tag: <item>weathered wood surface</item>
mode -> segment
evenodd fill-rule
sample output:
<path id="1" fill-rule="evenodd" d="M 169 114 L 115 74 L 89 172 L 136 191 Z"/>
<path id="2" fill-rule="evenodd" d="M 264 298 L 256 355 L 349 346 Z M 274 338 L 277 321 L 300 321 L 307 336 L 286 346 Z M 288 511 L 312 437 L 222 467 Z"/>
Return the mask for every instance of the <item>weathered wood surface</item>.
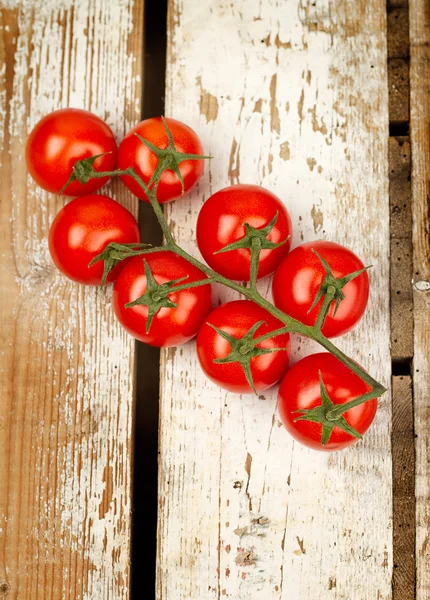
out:
<path id="1" fill-rule="evenodd" d="M 390 124 L 395 126 L 404 125 L 409 121 L 409 67 L 408 63 L 409 51 L 409 34 L 408 11 L 407 7 L 399 8 L 394 8 L 388 5 L 387 24 L 388 70 L 389 100 L 389 108 Z"/>
<path id="2" fill-rule="evenodd" d="M 390 372 L 388 306 L 388 95 L 386 41 L 386 6 L 384 0 L 339 1 L 335 3 L 288 0 L 240 0 L 234 3 L 193 0 L 170 0 L 166 114 L 185 120 L 200 133 L 206 151 L 213 156 L 200 185 L 191 197 L 175 202 L 168 210 L 174 232 L 184 246 L 195 253 L 194 232 L 199 206 L 210 194 L 230 183 L 261 183 L 280 196 L 292 214 L 295 244 L 320 237 L 343 242 L 375 267 L 371 273 L 372 293 L 368 312 L 356 330 L 338 343 L 387 385 Z M 193 344 L 163 353 L 162 372 L 157 598 L 163 600 L 194 598 L 228 598 L 246 600 L 313 600 L 351 598 L 387 600 L 392 597 L 392 485 L 390 449 L 390 396 L 383 398 L 377 417 L 363 443 L 341 454 L 321 455 L 295 444 L 281 426 L 276 411 L 276 390 L 258 398 L 225 393 L 205 379 L 197 364 Z M 312 349 L 309 343 L 294 339 L 294 361 Z M 225 300 L 235 297 L 231 292 L 217 288 L 216 297 Z M 269 280 L 262 280 L 260 290 L 270 291 Z"/>
<path id="3" fill-rule="evenodd" d="M 413 295 L 411 283 L 412 275 L 412 226 L 411 203 L 411 152 L 409 139 L 400 137 L 391 137 L 389 141 L 390 193 L 390 259 L 391 263 L 390 276 L 391 345 L 391 355 L 394 362 L 410 361 L 413 354 Z"/>
<path id="4" fill-rule="evenodd" d="M 412 157 L 413 268 L 414 330 L 413 388 L 414 394 L 416 446 L 416 484 L 415 488 L 417 508 L 416 568 L 417 576 L 417 600 L 430 600 L 430 435 L 429 431 L 430 413 L 430 268 L 430 244 L 429 240 L 430 212 L 430 7 L 427 0 L 410 0 L 410 28 L 411 52 L 410 74 L 411 96 L 411 120 L 410 124 Z"/>
<path id="5" fill-rule="evenodd" d="M 412 389 L 412 380 L 410 376 L 394 376 L 392 382 L 393 410 L 392 441 L 393 467 L 393 539 L 394 543 L 393 560 L 393 600 L 413 600 L 415 596 L 415 498 L 415 476 L 413 455 L 415 438 L 413 425 L 414 417 Z"/>
<path id="6" fill-rule="evenodd" d="M 0 264 L 1 324 L 0 481 L 0 598 L 27 600 L 129 599 L 129 567 L 133 390 L 133 342 L 114 320 L 110 304 L 110 290 L 89 289 L 72 284 L 55 271 L 46 248 L 49 225 L 63 201 L 36 188 L 27 175 L 23 154 L 27 133 L 42 115 L 62 106 L 85 107 L 105 118 L 119 138 L 139 118 L 143 9 L 143 1 L 75 0 L 0 0 L 0 58 L 1 206 Z M 138 204 L 118 186 L 107 190 L 131 209 Z"/>

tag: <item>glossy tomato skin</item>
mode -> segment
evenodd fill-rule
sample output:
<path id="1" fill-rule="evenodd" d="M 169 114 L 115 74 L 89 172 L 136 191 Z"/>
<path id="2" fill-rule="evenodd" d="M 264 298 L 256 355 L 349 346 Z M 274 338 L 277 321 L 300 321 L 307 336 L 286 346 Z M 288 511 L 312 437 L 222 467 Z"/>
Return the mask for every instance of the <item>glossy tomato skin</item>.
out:
<path id="1" fill-rule="evenodd" d="M 164 150 L 168 145 L 168 138 L 161 117 L 144 120 L 131 129 L 126 135 L 120 144 L 118 156 L 118 167 L 123 170 L 131 166 L 147 185 L 148 184 L 158 164 L 158 157 L 137 138 L 136 133 L 159 148 Z M 176 150 L 182 153 L 203 155 L 203 148 L 200 140 L 195 132 L 184 123 L 167 117 L 166 122 L 172 134 Z M 179 198 L 182 194 L 181 184 L 176 174 L 170 170 L 165 170 L 162 175 L 157 188 L 157 196 L 159 203 L 166 203 Z M 204 169 L 204 159 L 199 160 L 188 160 L 180 163 L 179 168 L 184 181 L 184 193 L 188 193 L 194 186 L 200 178 Z M 136 181 L 129 176 L 121 176 L 122 180 L 132 193 L 142 200 L 148 201 L 143 191 Z"/>
<path id="2" fill-rule="evenodd" d="M 98 171 L 111 171 L 115 169 L 117 152 L 116 142 L 113 133 L 106 123 L 97 116 L 85 110 L 70 108 L 66 108 L 52 112 L 41 119 L 32 130 L 28 138 L 26 146 L 26 162 L 30 174 L 39 186 L 50 192 L 58 194 L 70 177 L 75 162 L 99 154 L 110 152 L 105 156 L 94 161 L 93 168 Z M 95 191 L 104 185 L 109 178 L 93 179 L 85 184 L 81 184 L 77 181 L 71 183 L 63 193 L 68 196 L 82 196 Z"/>
<path id="3" fill-rule="evenodd" d="M 315 324 L 323 299 L 308 313 L 320 286 L 325 276 L 325 271 L 318 257 L 311 249 L 315 249 L 327 262 L 336 278 L 345 276 L 364 267 L 362 261 L 351 251 L 340 244 L 324 241 L 315 241 L 302 244 L 291 251 L 282 261 L 276 270 L 272 284 L 274 304 L 285 313 L 307 325 L 311 326 Z M 341 335 L 349 331 L 360 319 L 365 311 L 369 294 L 369 281 L 367 270 L 347 284 L 343 289 L 345 297 L 341 302 L 335 317 L 333 318 L 335 303 L 332 304 L 322 331 L 325 336 L 332 337 Z"/>
<path id="4" fill-rule="evenodd" d="M 147 307 L 143 305 L 137 305 L 126 309 L 124 305 L 145 294 L 147 287 L 142 256 L 136 256 L 129 260 L 120 273 L 115 283 L 113 293 L 113 305 L 116 316 L 123 327 L 135 338 L 149 345 L 160 347 L 166 347 L 184 344 L 195 336 L 205 318 L 211 309 L 211 285 L 206 285 L 169 294 L 169 299 L 176 304 L 176 308 L 162 308 L 154 317 L 149 332 L 146 334 L 146 327 L 148 311 Z M 158 252 L 144 256 L 157 283 L 162 284 L 175 279 L 188 276 L 187 282 L 205 279 L 204 273 L 181 257 L 171 252 Z"/>
<path id="5" fill-rule="evenodd" d="M 278 398 L 278 409 L 281 420 L 287 430 L 296 440 L 313 449 L 324 451 L 331 451 L 340 450 L 356 442 L 357 438 L 335 426 L 327 443 L 323 446 L 321 442 L 322 434 L 322 424 L 308 421 L 293 421 L 301 414 L 293 412 L 302 409 L 313 408 L 322 404 L 320 392 L 319 372 L 321 372 L 322 378 L 329 397 L 334 404 L 343 404 L 369 391 L 370 387 L 344 365 L 336 357 L 329 353 L 317 353 L 306 357 L 294 364 L 287 372 L 281 382 Z M 343 415 L 348 423 L 361 434 L 365 433 L 373 421 L 377 408 L 377 400 L 373 399 L 349 410 Z"/>
<path id="6" fill-rule="evenodd" d="M 76 198 L 64 206 L 56 216 L 51 226 L 49 234 L 49 250 L 53 261 L 59 270 L 71 280 L 88 285 L 100 285 L 103 272 L 103 262 L 101 261 L 88 268 L 90 261 L 101 253 L 110 242 L 127 243 L 138 243 L 140 239 L 139 226 L 131 213 L 117 202 L 107 196 L 99 195 L 89 195 Z M 124 264 L 120 263 L 112 270 L 107 279 L 108 282 L 114 281 Z"/>
<path id="7" fill-rule="evenodd" d="M 212 360 L 226 357 L 231 351 L 231 344 L 219 335 L 208 323 L 212 324 L 235 337 L 243 337 L 257 321 L 265 321 L 255 334 L 254 339 L 284 326 L 284 325 L 265 310 L 253 302 L 246 300 L 236 300 L 219 306 L 212 311 L 200 329 L 197 338 L 197 352 L 200 364 L 207 377 L 221 387 L 233 392 L 244 394 L 253 392 L 245 377 L 242 366 L 238 363 L 216 364 Z M 290 351 L 290 338 L 288 333 L 261 342 L 257 347 L 268 348 L 285 348 L 285 350 L 251 358 L 251 370 L 255 387 L 258 392 L 262 392 L 277 383 L 287 369 Z"/>
<path id="8" fill-rule="evenodd" d="M 251 252 L 246 248 L 215 254 L 220 249 L 244 237 L 245 233 L 244 222 L 255 228 L 260 229 L 268 225 L 278 211 L 278 217 L 277 222 L 268 236 L 269 240 L 275 243 L 280 243 L 290 236 L 287 242 L 278 248 L 274 249 L 265 249 L 261 250 L 258 277 L 263 277 L 272 273 L 282 259 L 289 251 L 291 244 L 292 227 L 289 213 L 278 197 L 260 186 L 239 184 L 227 187 L 213 194 L 205 203 L 200 211 L 197 223 L 197 243 L 203 257 L 210 267 L 222 275 L 230 279 L 244 281 L 249 281 Z"/>

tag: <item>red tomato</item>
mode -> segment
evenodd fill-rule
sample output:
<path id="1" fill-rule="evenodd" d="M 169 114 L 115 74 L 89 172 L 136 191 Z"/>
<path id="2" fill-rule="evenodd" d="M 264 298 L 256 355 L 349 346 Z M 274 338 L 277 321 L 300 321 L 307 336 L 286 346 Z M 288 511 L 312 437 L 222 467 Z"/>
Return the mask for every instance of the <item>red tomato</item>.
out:
<path id="1" fill-rule="evenodd" d="M 130 130 L 120 144 L 118 158 L 118 164 L 121 171 L 131 166 L 147 185 L 148 184 L 158 164 L 158 157 L 138 139 L 136 133 L 162 150 L 168 146 L 168 138 L 161 117 L 145 119 Z M 175 147 L 178 152 L 189 154 L 203 155 L 203 148 L 200 140 L 195 132 L 189 127 L 183 123 L 174 119 L 165 119 L 173 137 Z M 167 170 L 162 173 L 157 189 L 158 202 L 163 203 L 175 200 L 182 195 L 182 188 L 178 176 L 171 170 Z M 179 168 L 184 181 L 184 193 L 189 192 L 201 177 L 204 169 L 204 159 L 199 160 L 187 160 L 180 163 Z M 120 176 L 123 181 L 133 194 L 142 199 L 147 201 L 147 197 L 136 181 L 129 176 Z"/>
<path id="2" fill-rule="evenodd" d="M 270 242 L 279 243 L 287 239 L 292 233 L 291 219 L 287 210 L 280 200 L 268 190 L 255 185 L 244 185 L 240 184 L 225 188 L 217 192 L 207 200 L 200 211 L 197 223 L 197 240 L 198 246 L 205 260 L 211 268 L 227 278 L 242 281 L 249 281 L 250 273 L 251 251 L 247 248 L 237 249 L 215 254 L 220 249 L 243 238 L 246 232 L 244 225 L 246 223 L 257 229 L 261 229 L 268 225 L 278 212 L 278 218 L 273 228 L 267 237 Z M 263 277 L 271 274 L 284 256 L 288 253 L 291 243 L 291 236 L 286 243 L 274 249 L 263 249 L 260 254 L 258 277 Z"/>
<path id="3" fill-rule="evenodd" d="M 273 280 L 273 297 L 275 305 L 287 314 L 307 325 L 311 326 L 315 324 L 323 299 L 308 313 L 326 273 L 321 261 L 312 249 L 316 250 L 327 262 L 330 267 L 335 278 L 343 277 L 364 267 L 363 263 L 353 252 L 337 243 L 322 241 L 315 241 L 302 244 L 293 250 L 285 257 L 276 270 Z M 332 303 L 322 331 L 325 336 L 332 337 L 342 335 L 348 331 L 357 323 L 364 313 L 367 304 L 369 293 L 369 281 L 367 271 L 348 282 L 342 290 L 345 296 L 334 317 L 335 303 Z"/>
<path id="4" fill-rule="evenodd" d="M 218 307 L 212 311 L 199 331 L 197 338 L 197 353 L 202 368 L 208 378 L 223 388 L 236 393 L 252 393 L 252 389 L 248 382 L 242 365 L 238 362 L 233 362 L 218 364 L 212 361 L 227 357 L 232 349 L 231 343 L 223 337 L 208 324 L 211 324 L 237 339 L 246 335 L 253 326 L 260 321 L 264 321 L 251 338 L 254 339 L 282 327 L 282 323 L 265 310 L 253 302 L 246 300 L 239 300 L 229 302 Z M 249 359 L 253 382 L 257 392 L 261 392 L 273 386 L 282 376 L 288 365 L 290 349 L 290 340 L 288 332 L 260 342 L 256 347 L 268 349 L 273 348 L 284 348 L 285 350 L 256 356 Z"/>
<path id="5" fill-rule="evenodd" d="M 26 160 L 29 173 L 39 186 L 52 193 L 59 193 L 70 177 L 75 162 L 99 154 L 111 152 L 105 156 L 98 159 L 93 163 L 93 168 L 98 171 L 111 171 L 115 169 L 117 148 L 114 136 L 107 124 L 94 114 L 81 109 L 65 108 L 53 112 L 47 115 L 39 121 L 31 132 L 27 141 L 26 150 Z M 103 186 L 110 179 L 109 178 L 93 179 L 83 185 L 76 181 L 72 182 L 63 193 L 69 196 L 79 196 L 91 193 Z"/>
<path id="6" fill-rule="evenodd" d="M 88 266 L 92 259 L 99 255 L 110 242 L 125 243 L 140 242 L 139 226 L 131 213 L 117 202 L 106 196 L 100 195 L 89 195 L 72 200 L 62 208 L 56 216 L 51 226 L 49 234 L 49 248 L 52 259 L 59 270 L 69 278 L 80 283 L 100 286 L 103 272 L 103 261 L 98 262 L 92 266 Z M 106 281 L 113 281 L 124 264 L 118 264 L 109 275 Z"/>
<path id="7" fill-rule="evenodd" d="M 326 444 L 322 446 L 322 423 L 305 420 L 294 421 L 304 412 L 294 412 L 313 408 L 322 405 L 319 376 L 320 372 L 327 393 L 333 404 L 337 405 L 346 403 L 369 391 L 370 387 L 335 357 L 329 353 L 317 353 L 304 358 L 292 366 L 287 372 L 282 380 L 279 390 L 278 407 L 280 417 L 286 429 L 292 436 L 303 444 L 314 449 L 329 451 L 342 449 L 356 442 L 357 438 L 335 425 Z M 365 433 L 373 421 L 377 407 L 377 399 L 372 399 L 347 411 L 343 415 L 348 424 L 361 434 Z"/>
<path id="8" fill-rule="evenodd" d="M 129 260 L 122 270 L 115 283 L 113 294 L 113 305 L 116 316 L 123 327 L 135 338 L 150 345 L 160 347 L 176 346 L 185 343 L 196 335 L 200 326 L 211 309 L 211 288 L 210 284 L 168 294 L 168 299 L 175 304 L 175 308 L 162 307 L 154 316 L 148 333 L 146 333 L 148 313 L 148 307 L 144 305 L 136 305 L 126 309 L 125 304 L 134 301 L 147 291 L 147 280 L 144 269 L 144 261 L 142 256 L 136 256 Z M 162 251 L 144 256 L 156 282 L 160 285 L 170 281 L 188 276 L 187 280 L 176 284 L 179 285 L 203 279 L 206 277 L 204 273 L 181 257 L 171 252 Z"/>

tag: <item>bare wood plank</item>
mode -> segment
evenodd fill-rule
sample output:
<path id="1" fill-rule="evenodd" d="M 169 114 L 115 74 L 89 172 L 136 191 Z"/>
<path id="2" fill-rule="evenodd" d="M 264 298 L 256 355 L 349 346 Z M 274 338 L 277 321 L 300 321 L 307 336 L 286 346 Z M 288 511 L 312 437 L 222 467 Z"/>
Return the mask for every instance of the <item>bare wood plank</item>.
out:
<path id="1" fill-rule="evenodd" d="M 397 58 L 389 60 L 388 67 L 389 104 L 389 117 L 391 123 L 405 123 L 409 121 L 409 69 L 408 62 L 404 59 Z"/>
<path id="2" fill-rule="evenodd" d="M 391 209 L 390 220 L 390 232 L 393 237 L 401 239 L 411 238 L 412 232 L 411 195 L 411 152 L 409 138 L 405 137 L 390 137 L 389 142 L 390 191 L 390 205 Z"/>
<path id="3" fill-rule="evenodd" d="M 170 5 L 166 113 L 184 120 L 201 134 L 206 152 L 214 156 L 197 191 L 168 208 L 174 232 L 182 245 L 196 253 L 194 240 L 196 214 L 204 199 L 228 183 L 261 183 L 282 198 L 293 216 L 294 244 L 320 237 L 342 241 L 375 265 L 369 311 L 357 329 L 338 343 L 388 384 L 390 370 L 388 308 L 389 231 L 388 180 L 388 115 L 385 1 L 329 2 L 242 0 L 232 3 L 195 0 L 171 0 Z M 381 403 L 377 418 L 363 443 L 344 453 L 321 455 L 294 444 L 280 425 L 276 412 L 276 389 L 259 398 L 225 393 L 206 380 L 197 366 L 193 343 L 164 353 L 162 360 L 161 423 L 157 597 L 162 600 L 194 598 L 238 598 L 242 600 L 354 598 L 387 600 L 391 598 L 392 544 L 392 514 L 390 436 L 390 404 L 387 396 Z M 294 339 L 294 360 L 316 348 L 302 340 Z M 219 288 L 215 295 L 224 302 L 235 295 Z M 269 280 L 261 281 L 260 291 L 269 292 Z"/>
<path id="4" fill-rule="evenodd" d="M 412 182 L 413 249 L 414 341 L 413 381 L 414 391 L 416 446 L 416 497 L 417 507 L 416 540 L 417 600 L 428 600 L 430 596 L 430 436 L 428 424 L 430 417 L 430 378 L 430 250 L 429 240 L 430 168 L 430 7 L 427 0 L 410 0 L 410 28 L 411 50 L 410 76 L 411 94 L 411 116 Z"/>
<path id="5" fill-rule="evenodd" d="M 143 2 L 126 0 L 120 2 L 36 0 L 2 2 L 0 38 L 0 71 L 1 167 L 1 264 L 0 269 L 1 321 L 0 486 L 0 598 L 26 600 L 49 599 L 77 600 L 129 598 L 129 575 L 134 344 L 114 321 L 110 305 L 110 290 L 88 289 L 74 285 L 55 271 L 47 251 L 48 226 L 64 201 L 37 189 L 27 175 L 23 154 L 28 131 L 45 113 L 62 106 L 85 107 L 105 118 L 118 136 L 139 119 Z M 136 204 L 119 186 L 106 190 L 134 210 Z"/>
<path id="6" fill-rule="evenodd" d="M 391 283 L 390 287 L 391 309 L 391 347 L 392 357 L 394 361 L 410 360 L 413 353 L 413 310 L 411 284 L 412 263 L 411 240 L 406 238 L 392 238 L 390 243 L 391 253 Z"/>
<path id="7" fill-rule="evenodd" d="M 388 58 L 405 58 L 409 57 L 409 29 L 408 8 L 397 8 L 388 11 L 387 30 Z"/>
<path id="8" fill-rule="evenodd" d="M 391 137 L 389 141 L 390 193 L 390 248 L 391 267 L 390 282 L 391 336 L 391 353 L 393 360 L 399 361 L 412 358 L 413 353 L 413 304 L 411 284 L 412 272 L 412 232 L 410 172 L 411 168 L 410 145 L 408 139 Z"/>
<path id="9" fill-rule="evenodd" d="M 412 392 L 412 379 L 408 376 L 396 376 L 392 380 L 393 410 L 392 445 L 393 451 L 393 488 L 394 536 L 394 551 L 393 560 L 394 564 L 393 579 L 393 600 L 413 600 L 415 592 L 415 477 L 413 456 L 415 439 L 414 434 L 414 418 Z"/>

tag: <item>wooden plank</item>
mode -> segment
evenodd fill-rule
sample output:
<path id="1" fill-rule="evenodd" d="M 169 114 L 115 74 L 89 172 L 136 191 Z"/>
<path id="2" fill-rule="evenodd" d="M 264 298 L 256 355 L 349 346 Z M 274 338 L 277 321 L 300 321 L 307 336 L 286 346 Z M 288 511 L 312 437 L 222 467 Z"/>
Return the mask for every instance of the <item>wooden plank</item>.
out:
<path id="1" fill-rule="evenodd" d="M 407 138 L 397 138 L 391 137 L 389 141 L 390 193 L 390 256 L 391 262 L 390 285 L 391 335 L 391 354 L 394 361 L 411 360 L 413 353 L 413 304 L 411 283 L 412 273 L 412 232 L 410 171 L 411 167 L 410 144 Z"/>
<path id="2" fill-rule="evenodd" d="M 47 236 L 50 223 L 64 201 L 37 189 L 27 175 L 23 154 L 28 131 L 46 113 L 63 106 L 86 107 L 106 119 L 118 137 L 139 119 L 143 6 L 141 0 L 104 1 L 10 0 L 2 2 L 0 40 L 1 166 L 1 262 L 0 271 L 1 317 L 0 490 L 0 598 L 29 600 L 54 599 L 129 599 L 129 578 L 134 343 L 114 320 L 110 304 L 110 291 L 75 286 L 55 271 L 47 250 Z M 137 203 L 118 186 L 105 190 L 134 210 Z"/>
<path id="3" fill-rule="evenodd" d="M 404 58 L 409 57 L 409 31 L 408 8 L 396 8 L 388 11 L 387 26 L 387 34 L 388 58 Z"/>
<path id="4" fill-rule="evenodd" d="M 239 0 L 233 3 L 196 0 L 171 0 L 170 5 L 166 113 L 188 122 L 201 135 L 205 149 L 213 157 L 196 192 L 167 208 L 175 236 L 189 251 L 196 252 L 194 236 L 197 211 L 206 197 L 232 182 L 263 184 L 283 199 L 292 215 L 295 244 L 320 237 L 343 242 L 375 266 L 372 275 L 372 294 L 367 314 L 355 331 L 338 341 L 341 346 L 388 385 L 390 372 L 388 285 L 389 255 L 388 154 L 388 111 L 385 1 L 379 0 L 324 2 L 262 0 Z M 293 442 L 280 425 L 276 411 L 276 389 L 258 397 L 227 394 L 205 379 L 196 362 L 194 344 L 162 353 L 162 370 L 157 598 L 161 600 L 197 598 L 228 598 L 245 600 L 353 598 L 386 600 L 392 597 L 392 504 L 390 438 L 390 403 L 387 395 L 383 398 L 376 420 L 363 443 L 343 453 L 318 454 Z M 293 339 L 294 360 L 316 348 L 303 340 Z M 228 300 L 235 295 L 217 287 L 217 300 Z M 270 280 L 261 281 L 259 290 L 269 292 Z"/>
<path id="5" fill-rule="evenodd" d="M 390 123 L 405 123 L 409 121 L 409 68 L 407 60 L 397 58 L 389 60 L 388 67 L 389 104 L 389 113 Z"/>
<path id="6" fill-rule="evenodd" d="M 417 509 L 416 538 L 417 600 L 428 600 L 430 596 L 430 436 L 428 424 L 430 417 L 430 381 L 429 377 L 430 367 L 430 258 L 429 235 L 430 169 L 430 7 L 427 0 L 410 0 L 410 28 L 411 50 L 410 76 L 411 94 L 411 117 L 412 183 L 413 248 L 414 344 L 413 376 L 414 394 L 416 446 L 416 497 Z"/>
<path id="7" fill-rule="evenodd" d="M 393 480 L 394 544 L 393 561 L 394 565 L 393 578 L 393 600 L 413 600 L 415 591 L 415 477 L 413 456 L 415 439 L 414 434 L 414 419 L 412 389 L 412 380 L 410 376 L 395 376 L 392 381 L 393 409 L 392 443 L 393 453 Z"/>

